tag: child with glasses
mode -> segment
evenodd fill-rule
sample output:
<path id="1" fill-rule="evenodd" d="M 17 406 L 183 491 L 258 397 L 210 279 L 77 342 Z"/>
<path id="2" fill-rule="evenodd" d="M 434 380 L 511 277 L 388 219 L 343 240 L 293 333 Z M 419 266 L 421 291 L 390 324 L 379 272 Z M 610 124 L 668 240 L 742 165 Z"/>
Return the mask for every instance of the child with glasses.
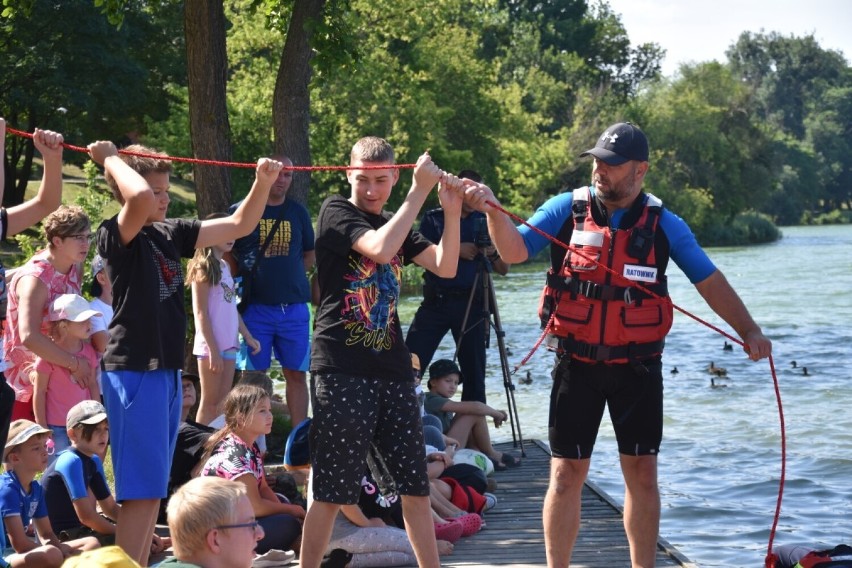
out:
<path id="1" fill-rule="evenodd" d="M 169 501 L 167 509 L 168 522 L 175 556 L 159 565 L 165 568 L 249 568 L 253 564 L 258 541 L 264 537 L 264 530 L 255 518 L 253 508 L 244 484 L 216 477 L 200 477 L 192 480 L 179 488 Z"/>

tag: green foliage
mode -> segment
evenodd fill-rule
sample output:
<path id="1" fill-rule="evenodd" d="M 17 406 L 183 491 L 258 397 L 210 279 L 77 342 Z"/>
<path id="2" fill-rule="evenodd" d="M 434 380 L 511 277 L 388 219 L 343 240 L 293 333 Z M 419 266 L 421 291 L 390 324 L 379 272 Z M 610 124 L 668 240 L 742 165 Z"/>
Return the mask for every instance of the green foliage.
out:
<path id="1" fill-rule="evenodd" d="M 142 130 L 144 116 L 161 121 L 166 115 L 168 93 L 161 88 L 166 84 L 185 81 L 180 9 L 151 11 L 147 3 L 133 3 L 133 8 L 123 12 L 123 26 L 117 31 L 93 4 L 92 0 L 66 0 L 62 2 L 30 0 L 24 9 L 14 10 L 0 21 L 0 43 L 3 47 L 3 56 L 0 60 L 0 113 L 10 125 L 30 132 L 37 126 L 63 132 L 67 141 L 78 142 L 105 139 L 120 140 Z M 33 167 L 31 146 L 14 140 L 7 148 L 7 162 L 17 174 L 17 185 L 5 187 L 11 204 L 21 203 Z M 68 152 L 65 160 L 83 162 L 84 155 Z M 108 0 L 106 6 L 118 5 L 115 0 Z"/>
<path id="2" fill-rule="evenodd" d="M 104 219 L 103 214 L 104 209 L 113 199 L 111 193 L 103 188 L 98 182 L 99 171 L 97 165 L 91 161 L 84 163 L 83 169 L 86 176 L 86 190 L 77 194 L 73 203 L 83 208 L 90 220 L 92 233 L 94 233 Z M 88 294 L 91 285 L 92 277 L 90 266 L 92 258 L 96 253 L 96 247 L 93 242 L 87 257 L 81 289 Z"/>
<path id="3" fill-rule="evenodd" d="M 820 225 L 837 224 L 852 224 L 852 211 L 836 209 L 828 213 L 821 214 L 814 216 L 809 213 L 805 214 L 802 220 L 803 223 L 808 224 Z"/>
<path id="4" fill-rule="evenodd" d="M 746 212 L 737 215 L 730 224 L 717 224 L 707 227 L 702 232 L 696 232 L 696 236 L 701 244 L 705 246 L 725 246 L 749 244 L 758 244 L 772 242 L 781 237 L 780 232 L 768 216 L 754 212 Z"/>

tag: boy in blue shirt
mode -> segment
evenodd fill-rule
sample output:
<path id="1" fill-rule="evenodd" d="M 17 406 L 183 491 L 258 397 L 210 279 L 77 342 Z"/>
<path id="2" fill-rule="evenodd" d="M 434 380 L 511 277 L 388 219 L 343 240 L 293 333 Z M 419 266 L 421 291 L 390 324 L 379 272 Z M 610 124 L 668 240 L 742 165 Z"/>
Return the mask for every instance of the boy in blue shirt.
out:
<path id="1" fill-rule="evenodd" d="M 83 551 L 100 547 L 98 541 L 90 537 L 62 543 L 55 534 L 49 520 L 42 487 L 34 479 L 35 475 L 45 470 L 48 461 L 47 440 L 51 431 L 27 419 L 19 419 L 11 423 L 4 451 L 4 463 L 6 471 L 0 478 L 0 513 L 13 550 L 4 550 L 3 554 L 11 566 L 37 565 L 29 557 L 39 555 L 43 557 L 38 566 L 60 567 L 65 558 Z M 32 518 L 40 542 L 35 541 L 27 536 L 26 527 Z"/>

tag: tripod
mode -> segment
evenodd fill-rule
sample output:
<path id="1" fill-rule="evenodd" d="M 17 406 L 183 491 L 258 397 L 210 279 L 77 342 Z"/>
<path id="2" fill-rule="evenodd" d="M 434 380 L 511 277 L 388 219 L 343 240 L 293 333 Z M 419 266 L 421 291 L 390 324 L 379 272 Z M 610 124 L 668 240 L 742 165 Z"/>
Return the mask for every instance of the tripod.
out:
<path id="1" fill-rule="evenodd" d="M 522 457 L 526 457 L 518 414 L 514 396 L 515 386 L 512 380 L 505 342 L 505 333 L 502 327 L 497 304 L 492 275 L 493 267 L 484 254 L 480 253 L 476 259 L 479 265 L 468 300 L 464 317 L 462 321 L 461 330 L 453 359 L 457 358 L 460 345 L 466 333 L 482 322 L 487 322 L 488 326 L 485 332 L 485 348 L 490 345 L 490 330 L 493 326 L 496 335 L 504 388 L 506 394 L 509 419 L 512 431 L 513 447 L 520 447 Z M 480 318 L 469 325 L 471 312 L 477 291 L 481 291 L 482 307 Z"/>

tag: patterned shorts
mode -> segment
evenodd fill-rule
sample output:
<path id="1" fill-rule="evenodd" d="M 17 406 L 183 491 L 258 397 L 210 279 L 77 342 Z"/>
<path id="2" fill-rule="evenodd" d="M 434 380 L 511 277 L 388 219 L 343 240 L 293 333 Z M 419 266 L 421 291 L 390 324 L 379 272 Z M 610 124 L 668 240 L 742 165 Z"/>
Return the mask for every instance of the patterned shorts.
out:
<path id="1" fill-rule="evenodd" d="M 313 485 L 313 498 L 319 501 L 340 504 L 354 504 L 358 502 L 361 480 L 366 470 L 366 457 L 372 441 L 382 456 L 401 495 L 429 496 L 429 488 L 419 404 L 411 382 L 357 377 L 341 374 L 317 374 L 312 377 L 312 407 L 314 412 L 310 433 Z"/>

